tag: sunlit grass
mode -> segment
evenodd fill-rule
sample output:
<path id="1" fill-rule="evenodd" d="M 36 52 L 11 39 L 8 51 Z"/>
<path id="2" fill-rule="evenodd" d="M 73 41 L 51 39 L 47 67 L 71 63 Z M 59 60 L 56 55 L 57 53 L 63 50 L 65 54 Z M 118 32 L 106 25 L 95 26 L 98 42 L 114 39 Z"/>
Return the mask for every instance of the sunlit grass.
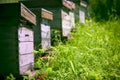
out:
<path id="1" fill-rule="evenodd" d="M 36 67 L 41 67 L 40 74 L 45 74 L 46 76 L 45 80 L 119 80 L 120 78 L 120 36 L 120 20 L 117 21 L 110 21 L 103 23 L 96 23 L 92 21 L 87 21 L 87 23 L 85 25 L 77 23 L 76 24 L 76 31 L 71 33 L 72 36 L 71 39 L 66 42 L 66 44 L 61 44 L 52 48 L 55 53 L 55 54 L 50 60 L 46 61 L 39 59 L 37 59 L 35 63 Z"/>

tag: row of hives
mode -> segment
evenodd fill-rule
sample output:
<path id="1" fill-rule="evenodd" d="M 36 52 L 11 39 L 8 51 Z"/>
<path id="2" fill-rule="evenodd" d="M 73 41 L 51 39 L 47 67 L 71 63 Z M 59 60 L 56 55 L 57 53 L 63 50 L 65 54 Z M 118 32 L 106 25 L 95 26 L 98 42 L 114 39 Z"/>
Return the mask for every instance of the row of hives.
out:
<path id="1" fill-rule="evenodd" d="M 61 38 L 68 38 L 71 30 L 75 28 L 75 22 L 79 20 L 80 18 L 80 22 L 85 23 L 85 11 L 86 5 L 84 2 L 76 3 L 74 1 L 62 0 L 51 0 L 47 1 L 43 0 L 21 0 L 23 1 L 9 0 L 1 0 L 0 5 L 0 51 L 0 76 L 5 76 L 11 73 L 16 76 L 23 75 L 28 71 L 34 72 L 34 49 L 38 49 L 40 48 L 47 49 L 51 47 L 51 38 L 55 38 L 54 37 L 50 37 L 56 35 L 53 33 L 51 33 L 51 30 L 57 30 L 60 32 L 59 34 Z M 81 4 L 81 7 L 78 6 Z"/>

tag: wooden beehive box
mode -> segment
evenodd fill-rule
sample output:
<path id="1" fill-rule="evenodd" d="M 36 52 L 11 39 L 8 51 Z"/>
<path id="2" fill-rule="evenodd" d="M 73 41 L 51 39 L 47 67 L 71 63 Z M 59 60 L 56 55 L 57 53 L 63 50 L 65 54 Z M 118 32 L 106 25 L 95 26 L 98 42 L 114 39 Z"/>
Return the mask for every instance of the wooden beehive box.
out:
<path id="1" fill-rule="evenodd" d="M 69 13 L 70 18 L 71 28 L 74 29 L 75 27 L 75 12 L 74 11 L 76 7 L 76 5 L 72 0 L 70 3 L 72 7 L 72 11 L 71 9 Z"/>
<path id="2" fill-rule="evenodd" d="M 11 72 L 14 76 L 25 75 L 27 71 L 33 71 L 34 69 L 34 41 L 33 30 L 33 26 L 36 25 L 36 16 L 26 7 L 21 3 L 11 3 L 7 4 L 0 4 L 0 37 L 0 70 L 0 76 L 5 76 L 10 74 Z"/>
<path id="3" fill-rule="evenodd" d="M 43 0 L 34 0 L 36 1 L 32 0 L 23 0 L 21 1 L 31 8 L 38 9 L 42 7 L 43 8 L 44 8 L 52 12 L 53 14 L 53 21 L 49 24 L 51 25 L 51 29 L 58 30 L 60 31 L 60 36 L 63 37 L 68 37 L 69 34 L 71 30 L 71 28 L 76 27 L 74 26 L 74 22 L 73 18 L 70 17 L 74 17 L 72 11 L 75 7 L 75 3 L 74 5 L 73 1 L 65 0 L 51 0 L 47 1 Z M 40 35 L 38 38 L 38 36 L 34 39 L 36 39 L 35 45 L 37 42 L 37 45 L 40 41 L 39 39 Z M 36 34 L 38 34 L 37 32 L 39 31 L 36 31 Z M 35 29 L 38 30 L 40 29 Z M 71 10 L 71 14 L 70 12 Z M 69 16 L 69 20 L 68 18 Z M 65 15 L 67 16 L 64 16 Z"/>
<path id="4" fill-rule="evenodd" d="M 42 8 L 41 13 L 42 20 L 41 23 L 41 38 L 42 42 L 41 40 L 42 44 L 42 48 L 47 49 L 51 47 L 51 38 L 50 29 L 50 25 L 49 21 L 53 20 L 53 16 L 52 12 L 49 11 Z"/>
<path id="5" fill-rule="evenodd" d="M 56 29 L 61 31 L 61 34 L 59 34 L 63 37 L 68 37 L 72 28 L 75 27 L 74 23 L 75 25 L 74 21 L 75 23 L 74 18 L 74 13 L 71 11 L 75 8 L 75 4 L 73 2 L 66 0 L 62 0 L 62 4 L 60 8 L 59 6 L 57 7 L 52 8 L 48 8 L 52 13 L 53 11 L 53 20 L 51 25 L 52 27 L 52 29 Z"/>
<path id="6" fill-rule="evenodd" d="M 67 9 L 63 8 L 62 11 L 62 34 L 64 37 L 68 37 L 69 36 L 72 29 L 75 28 L 75 21 L 74 14 L 73 10 L 75 9 L 75 4 L 71 1 L 67 0 L 63 0 L 63 6 L 67 7 L 65 8 Z M 70 10 L 65 10 L 68 9 Z"/>
<path id="7" fill-rule="evenodd" d="M 83 1 L 80 2 L 80 6 L 79 15 L 80 23 L 85 23 L 85 19 L 86 13 L 87 3 Z"/>
<path id="8" fill-rule="evenodd" d="M 74 12 L 75 23 L 76 22 L 80 21 L 79 15 L 80 9 L 80 1 L 82 0 L 70 0 L 75 4 L 74 7 L 75 5 L 74 10 L 73 12 Z"/>
<path id="9" fill-rule="evenodd" d="M 50 27 L 50 23 L 53 19 L 53 15 L 52 12 L 49 11 L 43 8 L 32 8 L 31 10 L 36 14 L 37 18 L 37 27 L 34 27 L 35 37 L 35 45 L 36 49 L 42 48 L 43 49 L 49 49 L 51 46 L 51 40 Z"/>

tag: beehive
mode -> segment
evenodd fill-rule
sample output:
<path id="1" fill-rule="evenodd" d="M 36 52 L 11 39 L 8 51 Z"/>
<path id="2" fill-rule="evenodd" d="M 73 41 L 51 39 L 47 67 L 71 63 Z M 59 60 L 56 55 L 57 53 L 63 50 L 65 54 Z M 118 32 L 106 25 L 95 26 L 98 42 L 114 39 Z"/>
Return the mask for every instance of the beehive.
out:
<path id="1" fill-rule="evenodd" d="M 60 36 L 63 37 L 68 37 L 69 34 L 71 30 L 71 28 L 75 27 L 74 23 L 75 21 L 73 20 L 74 16 L 72 15 L 74 15 L 72 11 L 75 7 L 75 5 L 72 1 L 66 0 L 51 0 L 47 1 L 43 0 L 34 0 L 36 1 L 32 0 L 19 0 L 21 1 L 25 4 L 31 9 L 31 8 L 33 9 L 37 9 L 35 10 L 42 8 L 46 9 L 53 13 L 53 19 L 50 23 L 51 27 L 51 29 L 58 30 L 60 31 Z M 35 34 L 36 39 L 35 37 L 36 41 L 35 39 L 35 46 L 37 43 L 37 46 L 40 42 L 40 36 L 36 35 Z M 41 33 L 37 31 L 41 29 L 38 28 L 38 29 L 34 29 L 36 30 L 35 32 L 36 34 L 40 34 Z M 61 17 L 65 15 L 68 15 L 64 17 Z M 36 19 L 39 21 L 40 21 L 40 19 Z M 70 17 L 72 16 L 73 18 Z M 71 10 L 71 14 L 70 12 Z M 68 18 L 69 16 L 69 20 Z M 38 26 L 40 26 L 39 24 Z"/>
<path id="2" fill-rule="evenodd" d="M 85 23 L 85 19 L 86 13 L 87 3 L 83 1 L 80 2 L 80 6 L 79 15 L 80 23 Z"/>
<path id="3" fill-rule="evenodd" d="M 61 31 L 61 36 L 64 37 L 68 37 L 72 28 L 75 27 L 74 13 L 71 11 L 75 8 L 75 4 L 73 2 L 66 0 L 62 0 L 62 2 L 61 7 L 57 6 L 59 7 L 53 8 L 48 9 L 52 12 L 53 12 L 53 20 L 51 26 L 52 24 L 52 29 L 56 29 Z"/>
<path id="4" fill-rule="evenodd" d="M 36 16 L 26 7 L 21 3 L 11 3 L 7 4 L 0 4 L 0 37 L 0 53 L 1 51 L 0 58 L 0 76 L 5 76 L 10 74 L 8 73 L 12 73 L 14 76 L 25 75 L 27 71 L 33 71 L 34 69 L 34 37 L 33 26 L 36 25 Z"/>
<path id="5" fill-rule="evenodd" d="M 42 48 L 43 49 L 49 49 L 51 46 L 51 40 L 50 27 L 50 23 L 53 19 L 53 15 L 52 12 L 49 11 L 43 8 L 36 8 L 38 9 L 35 8 L 30 9 L 36 14 L 37 18 L 37 27 L 34 27 L 35 35 L 35 41 L 36 49 Z"/>

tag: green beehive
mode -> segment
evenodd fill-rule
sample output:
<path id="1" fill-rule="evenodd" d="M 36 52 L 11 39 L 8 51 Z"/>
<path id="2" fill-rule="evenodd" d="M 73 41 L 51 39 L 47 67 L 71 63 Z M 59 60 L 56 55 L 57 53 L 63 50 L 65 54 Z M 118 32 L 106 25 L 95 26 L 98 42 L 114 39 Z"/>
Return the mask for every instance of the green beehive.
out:
<path id="1" fill-rule="evenodd" d="M 48 8 L 52 13 L 53 11 L 53 20 L 51 26 L 52 24 L 52 29 L 58 30 L 62 33 L 61 34 L 60 33 L 61 37 L 65 38 L 69 38 L 68 37 L 70 34 L 71 29 L 75 27 L 74 14 L 72 11 L 75 7 L 75 4 L 73 2 L 65 0 L 61 0 L 61 6 L 59 6 L 52 8 Z"/>
<path id="2" fill-rule="evenodd" d="M 47 49 L 51 47 L 51 39 L 50 41 L 51 37 L 51 32 L 50 34 L 51 29 L 52 25 L 51 27 L 51 23 L 53 20 L 53 15 L 51 11 L 45 8 L 51 7 L 53 8 L 57 6 L 60 6 L 60 0 L 48 0 L 50 1 L 42 0 L 34 0 L 36 1 L 32 0 L 21 0 L 21 2 L 22 2 L 31 10 L 32 10 L 34 14 L 36 14 L 37 25 L 38 26 L 34 27 L 34 37 L 35 37 L 34 39 L 35 49 L 41 49 L 39 48 Z"/>
<path id="3" fill-rule="evenodd" d="M 27 71 L 34 71 L 34 41 L 33 30 L 33 26 L 36 25 L 36 16 L 25 6 L 21 3 L 11 3 L 7 4 L 0 4 L 0 37 L 0 70 L 0 77 L 5 77 L 9 75 L 10 73 L 17 77 L 21 75 L 26 75 Z"/>
<path id="4" fill-rule="evenodd" d="M 81 1 L 80 4 L 80 8 L 79 15 L 80 23 L 85 23 L 86 13 L 87 7 L 87 3 L 83 1 Z"/>
<path id="5" fill-rule="evenodd" d="M 49 49 L 51 46 L 51 37 L 50 30 L 51 32 L 50 28 L 51 30 L 51 25 L 50 24 L 53 19 L 53 15 L 52 12 L 49 11 L 43 8 L 36 8 L 38 9 L 35 8 L 30 9 L 36 14 L 37 18 L 37 25 L 38 26 L 34 27 L 34 33 L 35 39 L 34 43 L 35 45 L 35 49 L 39 49 L 40 48 L 45 49 Z"/>
<path id="6" fill-rule="evenodd" d="M 33 8 L 34 10 L 37 9 L 35 10 L 42 8 L 46 9 L 51 12 L 53 13 L 53 19 L 50 23 L 50 27 L 51 25 L 50 29 L 58 30 L 60 34 L 58 34 L 62 37 L 63 37 L 67 38 L 69 35 L 72 28 L 75 27 L 74 22 L 76 22 L 72 19 L 74 19 L 74 14 L 72 11 L 74 9 L 73 2 L 72 2 L 68 0 L 48 0 L 50 1 L 42 0 L 34 0 L 36 1 L 32 0 L 21 0 L 21 2 L 23 2 L 26 6 L 32 10 Z M 40 45 L 41 45 L 40 42 L 40 36 L 41 38 L 39 31 L 37 31 L 41 29 L 37 28 L 40 26 L 38 24 L 37 27 L 35 30 L 36 30 L 35 33 L 35 38 L 36 36 L 35 41 L 35 46 Z M 37 15 L 37 20 L 38 18 L 39 17 L 40 19 L 40 16 L 38 16 Z M 71 18 L 72 16 L 73 18 Z"/>

